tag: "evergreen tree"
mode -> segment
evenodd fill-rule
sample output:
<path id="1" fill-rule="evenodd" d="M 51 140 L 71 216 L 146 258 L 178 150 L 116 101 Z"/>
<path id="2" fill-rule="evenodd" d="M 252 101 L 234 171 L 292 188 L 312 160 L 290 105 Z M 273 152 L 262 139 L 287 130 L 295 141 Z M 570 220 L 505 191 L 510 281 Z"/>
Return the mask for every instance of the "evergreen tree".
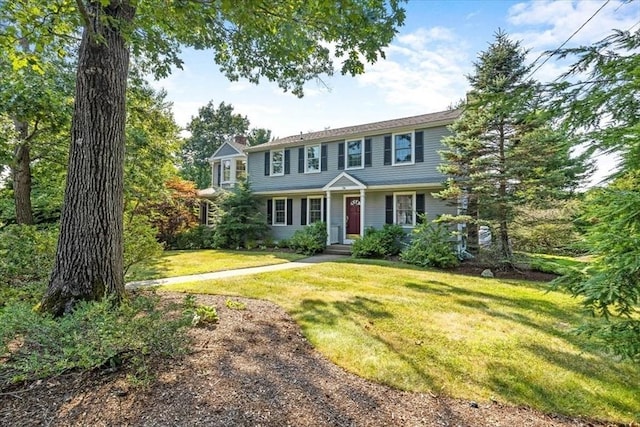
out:
<path id="1" fill-rule="evenodd" d="M 573 143 L 563 132 L 552 129 L 549 115 L 540 109 L 538 102 L 539 85 L 528 77 L 530 67 L 525 65 L 526 51 L 521 48 L 520 43 L 511 41 L 504 32 L 498 31 L 494 41 L 474 65 L 475 72 L 468 77 L 472 89 L 462 108 L 462 115 L 451 127 L 453 134 L 443 141 L 447 149 L 440 152 L 443 160 L 439 170 L 448 176 L 445 189 L 438 193 L 439 197 L 461 202 L 462 216 L 457 220 L 468 222 L 470 248 L 475 249 L 477 242 L 476 224 L 486 221 L 497 226 L 497 241 L 500 254 L 504 261 L 510 262 L 512 258 L 509 235 L 509 225 L 513 220 L 516 206 L 535 200 L 554 197 L 576 186 L 584 171 L 583 158 L 570 159 L 570 153 Z"/>

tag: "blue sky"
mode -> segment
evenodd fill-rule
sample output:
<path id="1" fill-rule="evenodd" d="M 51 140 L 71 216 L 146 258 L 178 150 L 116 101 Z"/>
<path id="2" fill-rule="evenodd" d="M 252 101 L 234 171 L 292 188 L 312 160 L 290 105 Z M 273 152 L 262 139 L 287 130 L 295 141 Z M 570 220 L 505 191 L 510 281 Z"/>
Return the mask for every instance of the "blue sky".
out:
<path id="1" fill-rule="evenodd" d="M 173 103 L 176 120 L 183 126 L 210 100 L 232 104 L 236 112 L 248 116 L 252 127 L 271 128 L 273 136 L 283 137 L 304 132 L 340 127 L 414 115 L 443 110 L 463 98 L 468 86 L 465 76 L 472 71 L 472 64 L 479 52 L 487 48 L 496 30 L 501 28 L 530 51 L 527 59 L 532 62 L 544 51 L 555 49 L 607 2 L 603 9 L 568 43 L 567 47 L 586 44 L 602 39 L 614 28 L 626 30 L 640 22 L 640 2 L 626 3 L 618 0 L 552 1 L 452 1 L 410 0 L 406 7 L 407 15 L 405 24 L 389 47 L 385 49 L 387 58 L 367 67 L 363 75 L 355 77 L 336 75 L 307 83 L 303 99 L 282 91 L 274 84 L 264 81 L 257 86 L 245 81 L 231 83 L 220 73 L 209 52 L 184 51 L 184 70 L 177 70 L 168 78 L 155 83 L 156 87 L 164 87 Z M 556 79 L 565 65 L 551 60 L 535 73 L 534 78 L 542 82 Z"/>

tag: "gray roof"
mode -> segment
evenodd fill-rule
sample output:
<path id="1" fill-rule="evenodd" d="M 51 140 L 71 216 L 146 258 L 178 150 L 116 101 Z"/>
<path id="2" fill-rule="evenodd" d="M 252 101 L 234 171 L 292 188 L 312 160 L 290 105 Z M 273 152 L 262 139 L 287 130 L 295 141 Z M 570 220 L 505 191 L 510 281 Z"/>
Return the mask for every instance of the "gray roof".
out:
<path id="1" fill-rule="evenodd" d="M 350 135 L 360 135 L 367 134 L 371 135 L 389 132 L 395 129 L 410 127 L 430 127 L 451 124 L 459 117 L 461 110 L 448 110 L 439 112 L 420 115 L 365 124 L 326 130 L 290 136 L 273 140 L 269 142 L 255 146 L 246 148 L 245 151 L 249 152 L 256 151 L 262 151 L 266 148 L 271 148 L 279 146 L 298 145 L 311 141 L 329 141 L 341 139 Z"/>

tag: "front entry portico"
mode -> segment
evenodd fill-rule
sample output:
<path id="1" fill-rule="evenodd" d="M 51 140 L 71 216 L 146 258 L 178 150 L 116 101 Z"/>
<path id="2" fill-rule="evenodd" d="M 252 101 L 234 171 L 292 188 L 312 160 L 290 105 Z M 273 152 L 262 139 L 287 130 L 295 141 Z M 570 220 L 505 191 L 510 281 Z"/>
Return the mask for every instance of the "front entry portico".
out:
<path id="1" fill-rule="evenodd" d="M 347 173 L 342 172 L 327 184 L 323 189 L 326 193 L 327 205 L 326 224 L 327 222 L 327 245 L 331 244 L 331 227 L 340 227 L 342 231 L 341 236 L 343 243 L 348 244 L 352 243 L 364 234 L 365 208 L 365 195 L 366 185 Z M 332 210 L 332 204 L 341 202 L 341 216 L 332 218 L 331 214 Z"/>

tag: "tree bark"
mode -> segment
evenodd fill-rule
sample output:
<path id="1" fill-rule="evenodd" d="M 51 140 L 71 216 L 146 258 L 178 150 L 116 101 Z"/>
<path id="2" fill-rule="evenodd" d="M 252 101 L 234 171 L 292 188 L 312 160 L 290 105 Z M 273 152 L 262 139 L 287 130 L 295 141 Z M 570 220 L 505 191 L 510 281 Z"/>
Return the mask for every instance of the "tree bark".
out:
<path id="1" fill-rule="evenodd" d="M 90 1 L 81 12 L 85 23 L 79 54 L 67 181 L 55 262 L 48 288 L 41 305 L 41 310 L 60 315 L 70 312 L 77 302 L 84 300 L 99 300 L 108 295 L 120 300 L 124 293 L 123 256 L 123 186 L 126 107 L 125 102 L 129 62 L 129 52 L 121 30 L 134 17 L 135 9 L 124 1 L 113 1 L 104 8 L 99 1 Z"/>
<path id="2" fill-rule="evenodd" d="M 30 225 L 34 224 L 33 214 L 31 200 L 31 189 L 30 148 L 28 142 L 28 123 L 14 119 L 14 126 L 20 142 L 16 146 L 14 153 L 14 162 L 11 169 L 13 185 L 16 219 L 17 224 L 21 224 Z"/>

